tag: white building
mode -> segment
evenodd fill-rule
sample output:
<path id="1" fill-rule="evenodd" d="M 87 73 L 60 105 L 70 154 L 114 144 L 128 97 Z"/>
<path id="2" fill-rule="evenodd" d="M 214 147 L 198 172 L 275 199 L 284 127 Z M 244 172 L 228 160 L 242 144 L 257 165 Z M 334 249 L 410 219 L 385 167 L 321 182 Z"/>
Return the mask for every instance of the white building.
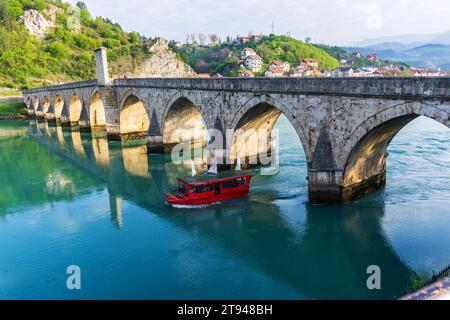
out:
<path id="1" fill-rule="evenodd" d="M 350 77 L 354 76 L 354 70 L 350 67 L 342 67 L 340 68 L 334 69 L 332 73 L 334 77 Z"/>
<path id="2" fill-rule="evenodd" d="M 246 56 L 248 57 L 245 60 L 245 67 L 253 72 L 260 72 L 262 68 L 262 58 L 259 56 L 255 54 L 255 55 Z"/>
<path id="3" fill-rule="evenodd" d="M 291 66 L 290 65 L 288 62 L 280 61 L 273 61 L 269 64 L 268 68 L 269 70 L 273 69 L 277 69 L 280 68 L 284 70 L 284 72 L 289 72 Z"/>
<path id="4" fill-rule="evenodd" d="M 284 77 L 285 76 L 285 72 L 283 68 L 277 68 L 273 67 L 272 69 L 267 69 L 265 73 L 265 77 L 272 78 Z"/>
<path id="5" fill-rule="evenodd" d="M 254 55 L 256 55 L 256 52 L 251 48 L 244 48 L 241 52 L 241 58 L 244 59 L 249 56 Z"/>

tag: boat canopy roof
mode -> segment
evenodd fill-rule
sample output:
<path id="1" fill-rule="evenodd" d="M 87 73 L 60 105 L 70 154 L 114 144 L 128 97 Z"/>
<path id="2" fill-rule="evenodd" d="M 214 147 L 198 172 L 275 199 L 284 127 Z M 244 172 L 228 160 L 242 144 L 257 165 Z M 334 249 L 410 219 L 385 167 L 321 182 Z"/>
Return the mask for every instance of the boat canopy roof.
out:
<path id="1" fill-rule="evenodd" d="M 224 180 L 230 180 L 243 177 L 252 176 L 254 174 L 249 171 L 223 171 L 216 174 L 207 174 L 203 173 L 193 177 L 181 178 L 178 179 L 190 185 L 195 184 L 201 184 L 212 183 Z"/>

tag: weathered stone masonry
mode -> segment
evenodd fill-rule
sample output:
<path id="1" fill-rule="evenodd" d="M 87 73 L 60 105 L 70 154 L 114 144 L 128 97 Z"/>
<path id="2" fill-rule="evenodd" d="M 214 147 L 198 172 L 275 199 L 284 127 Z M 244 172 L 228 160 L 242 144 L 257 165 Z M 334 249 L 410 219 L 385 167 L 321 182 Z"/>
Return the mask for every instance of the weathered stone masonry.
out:
<path id="1" fill-rule="evenodd" d="M 450 128 L 450 78 L 371 78 L 245 79 L 229 78 L 211 79 L 187 78 L 181 79 L 169 78 L 161 79 L 116 79 L 101 85 L 96 80 L 28 90 L 23 93 L 30 114 L 85 129 L 106 130 L 109 138 L 115 140 L 147 138 L 150 151 L 161 151 L 178 142 L 200 140 L 206 137 L 194 132 L 202 132 L 202 128 L 214 128 L 224 131 L 228 129 L 262 129 L 270 132 L 280 114 L 284 114 L 294 127 L 300 139 L 306 155 L 308 165 L 309 197 L 311 202 L 345 202 L 383 186 L 386 178 L 386 150 L 389 143 L 400 129 L 418 116 L 427 116 Z M 234 138 L 225 142 L 231 145 L 231 159 L 237 155 Z M 245 154 L 238 157 L 248 156 L 259 151 L 251 148 L 251 140 Z"/>

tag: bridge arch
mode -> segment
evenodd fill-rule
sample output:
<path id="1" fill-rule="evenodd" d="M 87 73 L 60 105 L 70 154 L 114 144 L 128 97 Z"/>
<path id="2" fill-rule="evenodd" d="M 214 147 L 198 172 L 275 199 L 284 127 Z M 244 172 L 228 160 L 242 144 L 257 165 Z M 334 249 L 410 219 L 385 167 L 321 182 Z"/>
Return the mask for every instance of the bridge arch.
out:
<path id="1" fill-rule="evenodd" d="M 392 140 L 402 128 L 415 119 L 421 116 L 430 118 L 450 128 L 450 105 L 430 104 L 415 102 L 408 102 L 395 105 L 384 110 L 370 117 L 364 121 L 345 139 L 341 153 L 339 157 L 345 164 L 341 184 L 345 200 L 350 200 L 359 196 L 363 193 L 369 192 L 385 184 L 387 149 Z"/>
<path id="2" fill-rule="evenodd" d="M 303 149 L 309 163 L 310 157 L 309 146 L 307 142 L 306 136 L 296 117 L 292 113 L 289 108 L 280 103 L 275 99 L 267 95 L 263 95 L 251 99 L 242 106 L 231 121 L 231 128 L 235 131 L 229 144 L 230 152 L 230 160 L 233 161 L 237 159 L 237 155 L 242 158 L 247 158 L 255 156 L 261 151 L 264 152 L 264 150 L 258 150 L 262 147 L 270 147 L 269 145 L 265 146 L 258 146 L 262 138 L 267 137 L 267 143 L 269 143 L 271 133 L 277 121 L 282 114 L 286 117 L 296 132 L 300 140 Z"/>
<path id="3" fill-rule="evenodd" d="M 130 139 L 141 139 L 146 137 L 150 126 L 150 122 L 147 110 L 142 100 L 137 93 L 133 91 L 129 91 L 124 95 L 120 104 L 120 133 L 123 139 L 127 140 Z"/>
<path id="4" fill-rule="evenodd" d="M 35 96 L 34 96 L 32 101 L 33 107 L 33 108 L 35 111 L 39 111 L 40 103 L 39 97 L 37 95 Z"/>
<path id="5" fill-rule="evenodd" d="M 177 94 L 171 99 L 165 107 L 162 123 L 163 142 L 165 146 L 172 146 L 178 143 L 183 142 L 191 141 L 191 143 L 198 143 L 202 144 L 206 143 L 207 133 L 207 126 L 205 117 L 202 113 L 202 109 L 191 99 L 181 94 Z"/>
<path id="6" fill-rule="evenodd" d="M 69 118 L 71 123 L 76 123 L 80 120 L 80 116 L 83 108 L 83 104 L 81 99 L 76 93 L 72 93 L 69 100 Z"/>
<path id="7" fill-rule="evenodd" d="M 47 95 L 45 95 L 42 100 L 43 111 L 44 113 L 45 114 L 49 112 L 50 105 L 50 101 Z"/>
<path id="8" fill-rule="evenodd" d="M 60 95 L 56 95 L 54 99 L 54 108 L 55 116 L 56 118 L 60 118 L 64 107 L 65 102 L 62 96 Z"/>
<path id="9" fill-rule="evenodd" d="M 29 96 L 27 96 L 25 100 L 25 104 L 26 104 L 28 110 L 33 110 L 32 98 Z"/>
<path id="10" fill-rule="evenodd" d="M 89 119 L 92 131 L 98 131 L 106 129 L 106 118 L 104 105 L 102 96 L 100 92 L 96 89 L 91 96 L 89 110 Z"/>

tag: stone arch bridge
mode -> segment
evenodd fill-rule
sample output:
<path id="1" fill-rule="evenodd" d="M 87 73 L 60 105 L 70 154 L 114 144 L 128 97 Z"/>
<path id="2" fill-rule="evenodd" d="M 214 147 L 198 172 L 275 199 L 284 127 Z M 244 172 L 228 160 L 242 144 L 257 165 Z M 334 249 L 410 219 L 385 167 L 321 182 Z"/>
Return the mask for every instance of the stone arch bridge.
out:
<path id="1" fill-rule="evenodd" d="M 270 133 L 279 115 L 284 114 L 297 132 L 306 155 L 308 168 L 309 198 L 311 202 L 345 202 L 383 186 L 386 178 L 387 146 L 400 129 L 417 117 L 426 116 L 450 128 L 450 78 L 304 78 L 254 79 L 223 78 L 217 79 L 191 78 L 169 78 L 117 79 L 111 80 L 103 79 L 33 89 L 24 91 L 24 100 L 31 115 L 89 131 L 106 131 L 110 140 L 148 139 L 149 151 L 163 151 L 180 142 L 206 141 L 205 129 L 217 129 L 224 133 L 228 129 L 254 130 Z M 223 137 L 232 150 L 227 157 L 233 161 L 238 156 L 244 160 L 262 151 L 256 147 L 251 136 L 239 141 L 232 137 Z M 246 143 L 245 154 L 235 152 Z"/>

